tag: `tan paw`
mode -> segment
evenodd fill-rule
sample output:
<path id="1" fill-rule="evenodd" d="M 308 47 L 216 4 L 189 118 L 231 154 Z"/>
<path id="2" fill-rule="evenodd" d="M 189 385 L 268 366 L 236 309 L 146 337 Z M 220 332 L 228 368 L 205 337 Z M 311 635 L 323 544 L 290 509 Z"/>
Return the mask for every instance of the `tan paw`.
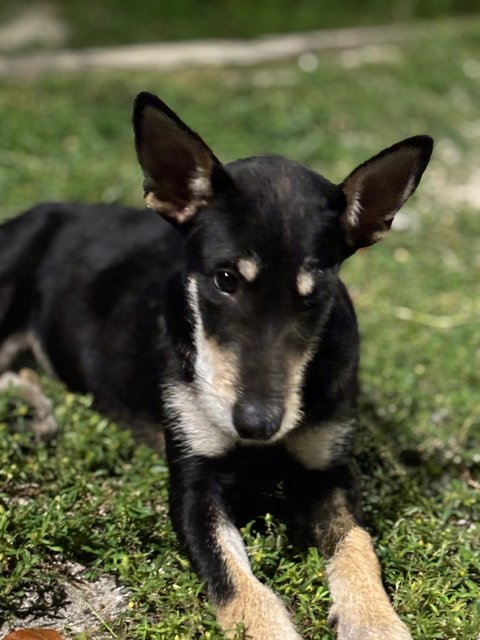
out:
<path id="1" fill-rule="evenodd" d="M 259 582 L 251 580 L 247 588 L 238 591 L 234 598 L 226 605 L 217 609 L 217 617 L 221 626 L 224 631 L 226 638 L 238 638 L 237 631 L 239 624 L 243 625 L 244 631 L 244 638 L 250 640 L 301 640 L 291 621 L 289 616 L 279 597 L 275 595 L 272 591 Z"/>
<path id="2" fill-rule="evenodd" d="M 388 622 L 384 617 L 377 621 L 373 615 L 371 620 L 367 622 L 365 614 L 358 616 L 348 614 L 337 618 L 333 609 L 329 617 L 329 624 L 335 629 L 337 640 L 412 640 L 412 637 L 404 623 L 394 613 Z"/>
<path id="3" fill-rule="evenodd" d="M 19 396 L 32 410 L 32 415 L 28 421 L 28 426 L 38 440 L 47 440 L 53 436 L 59 430 L 53 412 L 53 407 L 51 402 L 44 394 L 41 388 L 38 376 L 31 369 L 22 369 L 18 374 L 14 372 L 6 372 L 0 375 L 0 392 L 13 389 Z"/>

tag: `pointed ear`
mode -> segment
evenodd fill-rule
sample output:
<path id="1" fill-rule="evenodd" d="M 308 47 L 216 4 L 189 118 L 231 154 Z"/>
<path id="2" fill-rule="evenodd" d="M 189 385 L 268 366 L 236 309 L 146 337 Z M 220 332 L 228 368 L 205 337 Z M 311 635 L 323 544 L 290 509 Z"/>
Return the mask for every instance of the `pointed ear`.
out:
<path id="1" fill-rule="evenodd" d="M 213 195 L 212 179 L 214 170 L 223 171 L 219 162 L 209 148 L 198 135 L 182 122 L 170 108 L 154 95 L 144 92 L 138 95 L 134 103 L 133 120 L 137 156 L 144 174 L 144 195 L 147 206 L 153 209 L 172 221 L 180 224 L 192 219 L 200 206 L 208 204 Z"/>
<path id="2" fill-rule="evenodd" d="M 415 190 L 429 161 L 433 146 L 433 140 L 428 136 L 422 135 L 406 139 L 388 148 L 356 168 L 340 185 L 345 195 L 347 204 L 341 218 L 348 245 L 354 250 L 374 243 L 381 239 L 390 228 L 395 214 Z"/>

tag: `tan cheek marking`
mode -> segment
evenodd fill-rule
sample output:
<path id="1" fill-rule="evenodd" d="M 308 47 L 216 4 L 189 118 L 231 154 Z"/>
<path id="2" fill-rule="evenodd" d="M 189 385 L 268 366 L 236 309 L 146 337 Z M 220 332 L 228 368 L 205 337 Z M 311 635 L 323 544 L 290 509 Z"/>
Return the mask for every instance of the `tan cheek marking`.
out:
<path id="1" fill-rule="evenodd" d="M 301 296 L 306 296 L 310 295 L 313 291 L 315 286 L 315 279 L 313 274 L 302 267 L 299 271 L 297 277 L 297 290 Z"/>
<path id="2" fill-rule="evenodd" d="M 259 268 L 257 263 L 255 259 L 251 258 L 243 258 L 237 261 L 237 265 L 238 271 L 247 282 L 253 282 L 256 278 L 258 274 Z"/>
<path id="3" fill-rule="evenodd" d="M 235 592 L 234 596 L 224 605 L 217 607 L 217 618 L 227 638 L 239 637 L 235 634 L 240 624 L 244 627 L 248 638 L 256 640 L 301 640 L 291 622 L 287 612 L 280 599 L 267 587 L 257 580 L 251 570 L 240 534 L 232 525 L 226 523 L 220 525 L 217 536 L 228 574 L 234 586 Z"/>
<path id="4" fill-rule="evenodd" d="M 383 588 L 380 565 L 374 551 L 370 535 L 363 529 L 356 525 L 351 528 L 338 546 L 327 567 L 327 575 L 333 603 L 330 614 L 331 621 L 336 622 L 338 638 L 382 638 L 382 640 L 411 640 L 410 634 L 395 612 Z"/>
<path id="5" fill-rule="evenodd" d="M 285 399 L 285 413 L 281 430 L 282 434 L 291 429 L 299 423 L 303 417 L 302 404 L 302 396 L 301 389 L 304 371 L 309 359 L 309 354 L 296 358 L 290 358 L 288 362 L 288 370 L 287 391 Z"/>
<path id="6" fill-rule="evenodd" d="M 236 354 L 221 347 L 215 339 L 205 335 L 199 307 L 197 280 L 191 278 L 188 284 L 189 300 L 194 317 L 195 342 L 197 353 L 195 368 L 197 375 L 197 382 L 199 386 L 206 385 L 210 388 L 210 393 L 214 393 L 232 403 L 235 398 L 235 389 L 237 385 L 237 375 L 238 367 Z"/>
<path id="7" fill-rule="evenodd" d="M 302 399 L 303 401 L 302 389 L 306 367 L 313 356 L 315 352 L 316 343 L 312 343 L 306 351 L 302 354 L 288 359 L 288 372 L 287 387 L 285 397 L 285 411 L 280 430 L 274 437 L 272 441 L 278 440 L 282 438 L 299 424 L 303 418 Z"/>
<path id="8" fill-rule="evenodd" d="M 238 386 L 238 356 L 233 352 L 222 348 L 213 337 L 206 337 L 199 306 L 197 282 L 192 276 L 187 285 L 189 304 L 193 314 L 196 351 L 195 366 L 195 386 L 198 404 L 210 423 L 217 426 L 220 430 L 234 434 L 235 432 L 232 422 L 232 413 L 236 398 L 236 390 Z"/>
<path id="9" fill-rule="evenodd" d="M 213 338 L 208 338 L 204 336 L 202 345 L 200 349 L 204 361 L 199 367 L 199 375 L 205 374 L 205 378 L 214 388 L 216 393 L 232 404 L 235 400 L 237 383 L 237 374 L 238 368 L 236 355 L 232 352 L 222 348 Z"/>

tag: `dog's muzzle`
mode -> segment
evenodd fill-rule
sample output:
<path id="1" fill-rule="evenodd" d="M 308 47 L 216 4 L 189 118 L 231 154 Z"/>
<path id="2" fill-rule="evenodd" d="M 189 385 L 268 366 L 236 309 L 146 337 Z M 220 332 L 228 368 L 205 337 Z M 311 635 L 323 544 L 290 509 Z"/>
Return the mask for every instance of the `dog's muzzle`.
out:
<path id="1" fill-rule="evenodd" d="M 246 400 L 240 400 L 235 404 L 233 412 L 233 424 L 238 434 L 244 439 L 269 440 L 280 428 L 284 414 L 284 408 L 276 405 L 270 405 L 256 401 Z"/>

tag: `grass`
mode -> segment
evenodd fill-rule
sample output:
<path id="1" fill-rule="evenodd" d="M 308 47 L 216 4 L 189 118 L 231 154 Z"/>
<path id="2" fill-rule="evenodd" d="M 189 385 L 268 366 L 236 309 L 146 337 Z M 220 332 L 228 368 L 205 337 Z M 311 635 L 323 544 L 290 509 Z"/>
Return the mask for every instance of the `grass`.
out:
<path id="1" fill-rule="evenodd" d="M 359 162 L 402 137 L 427 131 L 438 140 L 434 160 L 414 201 L 406 207 L 403 226 L 381 244 L 352 258 L 342 272 L 356 303 L 363 339 L 361 420 L 357 449 L 364 484 L 366 521 L 375 538 L 389 592 L 401 616 L 410 624 L 415 640 L 477 640 L 480 629 L 480 570 L 478 557 L 480 510 L 480 372 L 479 284 L 480 228 L 478 212 L 457 200 L 458 186 L 469 182 L 478 168 L 480 85 L 479 81 L 480 21 L 461 26 L 443 22 L 407 47 L 380 49 L 388 57 L 370 63 L 371 53 L 322 56 L 313 72 L 305 74 L 294 61 L 249 69 L 191 70 L 168 75 L 149 73 L 103 73 L 1 82 L 0 217 L 8 217 L 38 201 L 58 199 L 140 203 L 141 181 L 134 157 L 129 119 L 132 96 L 142 88 L 157 92 L 207 139 L 223 160 L 270 150 L 310 164 L 334 180 L 340 180 Z M 57 383 L 45 378 L 46 391 L 54 399 L 61 432 L 53 442 L 36 445 L 23 427 L 27 410 L 11 391 L 0 399 L 0 619 L 12 619 L 36 591 L 49 611 L 59 593 L 64 559 L 82 562 L 92 578 L 109 571 L 131 591 L 128 611 L 105 627 L 104 638 L 180 640 L 221 638 L 199 583 L 178 548 L 166 514 L 167 471 L 163 460 L 147 447 L 135 445 L 132 436 L 92 410 L 90 399 L 70 394 Z M 330 637 L 326 623 L 328 601 L 323 560 L 314 550 L 302 551 L 291 546 L 282 524 L 266 516 L 266 536 L 246 527 L 244 534 L 255 571 L 285 599 L 306 639 L 325 640 Z"/>
<path id="2" fill-rule="evenodd" d="M 478 12 L 477 0 L 367 0 L 363 2 L 360 11 L 356 0 L 344 0 L 340 3 L 333 3 L 328 0 L 298 0 L 294 4 L 288 0 L 265 0 L 260 3 L 255 0 L 206 0 L 200 4 L 194 0 L 178 0 L 174 3 L 167 3 L 163 0 L 144 0 L 136 5 L 133 14 L 131 3 L 127 0 L 104 0 L 100 3 L 81 0 L 51 0 L 48 4 L 67 25 L 69 30 L 67 45 L 75 47 L 97 46 L 101 43 L 110 45 L 169 40 L 221 37 L 248 38 L 263 34 L 360 25 L 383 24 L 393 21 L 407 21 L 418 18 L 432 18 L 449 15 L 464 15 Z M 3 0 L 0 10 L 0 18 L 12 18 L 23 10 L 46 5 L 42 0 Z"/>

